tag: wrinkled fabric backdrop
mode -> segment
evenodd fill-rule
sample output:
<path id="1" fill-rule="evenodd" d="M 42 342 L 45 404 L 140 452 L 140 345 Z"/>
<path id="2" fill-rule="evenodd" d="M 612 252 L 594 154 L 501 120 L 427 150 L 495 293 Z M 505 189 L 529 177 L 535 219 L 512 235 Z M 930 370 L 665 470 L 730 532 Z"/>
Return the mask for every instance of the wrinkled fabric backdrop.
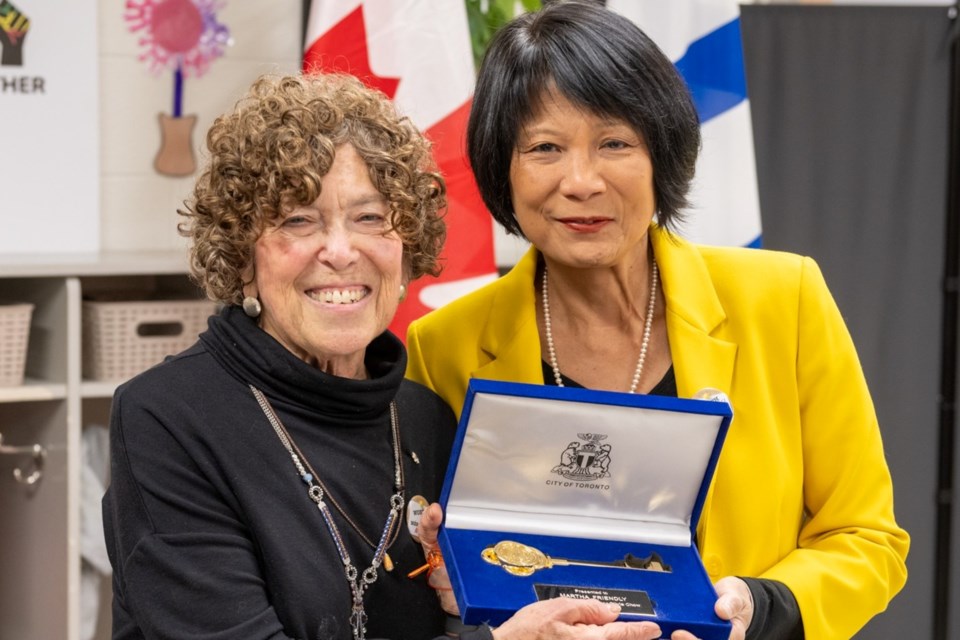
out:
<path id="1" fill-rule="evenodd" d="M 764 247 L 810 255 L 818 261 L 852 333 L 874 398 L 893 479 L 898 520 L 912 534 L 908 583 L 886 611 L 866 626 L 857 639 L 932 638 L 933 620 L 942 297 L 941 284 L 944 265 L 950 77 L 949 34 L 951 26 L 946 7 L 743 5 L 741 16 L 748 87 L 753 116 Z M 960 637 L 960 523 L 954 506 L 949 638 Z"/>

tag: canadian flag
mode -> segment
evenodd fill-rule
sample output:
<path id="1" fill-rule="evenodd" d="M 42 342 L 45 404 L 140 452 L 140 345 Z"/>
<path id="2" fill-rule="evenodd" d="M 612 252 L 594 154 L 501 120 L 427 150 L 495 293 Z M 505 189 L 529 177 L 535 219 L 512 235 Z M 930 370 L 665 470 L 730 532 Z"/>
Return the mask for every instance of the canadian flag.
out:
<path id="1" fill-rule="evenodd" d="M 438 279 L 425 277 L 410 284 L 407 300 L 401 304 L 390 329 L 404 340 L 408 324 L 421 315 L 496 278 L 492 221 L 481 199 L 467 161 L 465 149 L 465 130 L 472 98 L 474 71 L 466 12 L 464 2 L 432 2 L 428 0 L 312 0 L 307 24 L 303 68 L 306 72 L 347 72 L 391 97 L 433 143 L 434 157 L 448 187 L 447 240 L 442 256 L 443 272 Z"/>

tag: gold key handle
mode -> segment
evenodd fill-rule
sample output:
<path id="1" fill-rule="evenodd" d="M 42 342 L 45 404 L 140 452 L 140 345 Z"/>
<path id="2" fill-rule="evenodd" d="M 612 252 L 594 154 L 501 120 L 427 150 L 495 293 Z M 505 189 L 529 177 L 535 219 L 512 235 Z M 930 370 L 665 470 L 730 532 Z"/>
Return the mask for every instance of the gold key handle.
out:
<path id="1" fill-rule="evenodd" d="M 646 558 L 639 558 L 630 554 L 621 559 L 613 561 L 592 561 L 550 557 L 537 548 L 511 540 L 504 540 L 485 548 L 480 555 L 486 562 L 499 566 L 512 575 L 521 576 L 529 576 L 538 570 L 547 569 L 557 566 L 584 566 L 627 569 L 663 572 L 669 572 L 670 568 L 655 551 Z"/>

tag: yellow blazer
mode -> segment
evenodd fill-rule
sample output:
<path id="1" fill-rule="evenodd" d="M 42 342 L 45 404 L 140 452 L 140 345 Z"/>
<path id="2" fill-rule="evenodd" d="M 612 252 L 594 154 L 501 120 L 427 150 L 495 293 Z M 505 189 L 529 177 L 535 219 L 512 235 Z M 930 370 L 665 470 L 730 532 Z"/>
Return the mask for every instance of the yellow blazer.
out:
<path id="1" fill-rule="evenodd" d="M 798 600 L 807 639 L 847 639 L 878 613 L 905 584 L 909 536 L 894 520 L 892 486 L 874 409 L 851 337 L 813 259 L 763 250 L 695 246 L 653 226 L 650 233 L 666 300 L 666 322 L 679 396 L 688 398 L 705 386 L 724 390 L 731 399 L 734 415 L 698 527 L 699 551 L 712 581 L 726 575 L 775 579 L 786 584 Z M 495 282 L 412 323 L 408 335 L 408 377 L 433 389 L 459 413 L 469 377 L 542 384 L 541 350 L 535 315 L 534 280 L 538 255 L 532 248 L 513 270 Z"/>

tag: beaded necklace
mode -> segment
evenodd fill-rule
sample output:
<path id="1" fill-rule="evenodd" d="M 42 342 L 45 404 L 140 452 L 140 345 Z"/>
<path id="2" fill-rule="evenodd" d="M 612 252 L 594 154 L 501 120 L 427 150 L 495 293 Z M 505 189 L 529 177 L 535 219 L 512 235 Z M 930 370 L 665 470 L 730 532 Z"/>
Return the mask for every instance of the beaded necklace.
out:
<path id="1" fill-rule="evenodd" d="M 658 269 L 656 261 L 652 261 L 650 285 L 650 294 L 645 317 L 641 348 L 636 366 L 628 393 L 635 393 L 639 383 L 644 367 L 648 349 L 656 300 L 656 296 L 658 277 Z M 557 358 L 552 332 L 552 321 L 549 303 L 547 266 L 544 265 L 542 280 L 542 303 L 546 338 L 549 358 L 556 385 L 560 387 L 564 387 Z"/>
<path id="2" fill-rule="evenodd" d="M 390 509 L 370 566 L 361 573 L 352 562 L 340 532 L 327 505 L 328 499 L 368 544 L 372 544 L 333 499 L 328 490 L 295 443 L 263 393 L 252 385 L 248 385 L 262 410 L 293 462 L 301 479 L 307 487 L 308 496 L 316 505 L 321 513 L 339 554 L 352 597 L 350 620 L 354 640 L 365 640 L 367 615 L 364 608 L 363 596 L 367 588 L 377 581 L 377 569 L 383 564 L 386 569 L 389 557 L 385 551 L 395 538 L 399 529 L 400 515 L 404 506 L 404 481 L 400 450 L 400 432 L 395 402 L 390 402 L 390 413 L 394 466 L 394 482 L 395 492 L 390 498 Z"/>

